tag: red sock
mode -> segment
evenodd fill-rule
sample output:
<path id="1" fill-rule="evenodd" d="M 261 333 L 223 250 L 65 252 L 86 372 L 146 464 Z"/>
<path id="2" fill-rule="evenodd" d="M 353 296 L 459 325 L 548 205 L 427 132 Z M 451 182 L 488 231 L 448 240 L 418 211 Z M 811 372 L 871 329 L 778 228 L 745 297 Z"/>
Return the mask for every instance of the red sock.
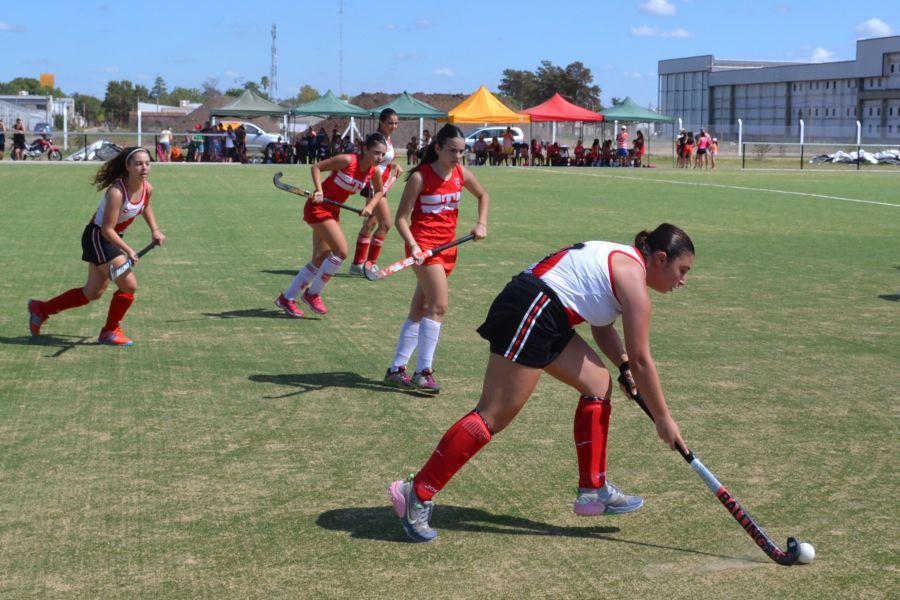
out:
<path id="1" fill-rule="evenodd" d="M 607 442 L 611 409 L 610 400 L 581 396 L 576 410 L 574 422 L 574 438 L 577 452 L 579 475 L 579 487 L 595 489 L 604 486 L 606 480 Z"/>
<path id="2" fill-rule="evenodd" d="M 134 301 L 134 294 L 127 294 L 117 290 L 114 294 L 109 306 L 108 317 L 103 329 L 105 331 L 113 331 L 118 328 L 125 315 Z"/>
<path id="3" fill-rule="evenodd" d="M 369 247 L 368 252 L 368 261 L 377 262 L 381 252 L 385 237 L 374 236 Z"/>
<path id="4" fill-rule="evenodd" d="M 491 440 L 491 434 L 478 412 L 472 411 L 455 423 L 444 435 L 426 464 L 413 479 L 414 492 L 421 501 L 429 500 L 444 487 L 460 468 Z"/>
<path id="5" fill-rule="evenodd" d="M 353 262 L 353 264 L 361 264 L 365 262 L 367 254 L 369 250 L 370 238 L 360 234 L 357 239 L 355 252 Z"/>
<path id="6" fill-rule="evenodd" d="M 45 316 L 49 316 L 71 308 L 83 306 L 91 302 L 84 294 L 83 288 L 73 288 L 41 304 Z"/>

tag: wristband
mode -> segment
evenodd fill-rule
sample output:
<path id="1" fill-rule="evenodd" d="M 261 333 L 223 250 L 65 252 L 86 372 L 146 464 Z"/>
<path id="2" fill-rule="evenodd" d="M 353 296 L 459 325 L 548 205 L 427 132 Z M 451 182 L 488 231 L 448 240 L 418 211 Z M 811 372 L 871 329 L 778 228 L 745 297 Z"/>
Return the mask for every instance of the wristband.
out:
<path id="1" fill-rule="evenodd" d="M 630 369 L 629 361 L 626 360 L 618 366 L 621 375 L 624 375 L 626 371 L 629 371 Z"/>

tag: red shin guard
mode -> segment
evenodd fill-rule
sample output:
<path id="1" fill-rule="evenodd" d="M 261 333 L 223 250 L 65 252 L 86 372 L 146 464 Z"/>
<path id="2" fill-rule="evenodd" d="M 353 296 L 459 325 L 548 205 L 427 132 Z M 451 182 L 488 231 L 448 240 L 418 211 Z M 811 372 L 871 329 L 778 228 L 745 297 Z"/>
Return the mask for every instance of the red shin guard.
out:
<path id="1" fill-rule="evenodd" d="M 604 486 L 606 480 L 607 444 L 611 406 L 610 400 L 591 397 L 582 396 L 579 401 L 574 420 L 574 437 L 578 461 L 579 477 L 579 488 L 597 489 Z"/>
<path id="2" fill-rule="evenodd" d="M 122 320 L 132 304 L 135 298 L 134 294 L 127 294 L 117 290 L 113 295 L 109 308 L 107 321 L 103 329 L 105 331 L 113 331 L 119 327 Z"/>
<path id="3" fill-rule="evenodd" d="M 84 293 L 83 288 L 73 288 L 43 303 L 42 308 L 45 316 L 49 316 L 65 310 L 86 305 L 90 302 Z"/>
<path id="4" fill-rule="evenodd" d="M 367 261 L 375 262 L 376 264 L 380 255 L 384 242 L 385 237 L 374 236 L 368 249 L 368 254 Z"/>
<path id="5" fill-rule="evenodd" d="M 477 412 L 472 411 L 455 423 L 444 435 L 429 460 L 414 478 L 413 483 L 415 494 L 422 501 L 429 500 L 446 485 L 459 469 L 490 441 L 492 436 L 481 416 Z"/>
<path id="6" fill-rule="evenodd" d="M 353 264 L 361 264 L 365 262 L 368 251 L 369 253 L 370 243 L 370 238 L 360 235 L 357 239 L 355 252 L 353 260 Z"/>

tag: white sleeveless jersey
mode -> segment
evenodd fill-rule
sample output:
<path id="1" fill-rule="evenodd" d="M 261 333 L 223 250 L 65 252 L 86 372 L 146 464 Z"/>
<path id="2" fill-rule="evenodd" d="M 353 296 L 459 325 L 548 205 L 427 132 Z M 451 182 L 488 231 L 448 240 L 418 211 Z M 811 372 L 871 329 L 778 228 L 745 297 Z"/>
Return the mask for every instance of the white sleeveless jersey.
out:
<path id="1" fill-rule="evenodd" d="M 594 326 L 605 326 L 615 321 L 622 313 L 622 307 L 617 298 L 614 274 L 612 270 L 612 257 L 619 252 L 636 260 L 645 270 L 645 265 L 641 254 L 632 246 L 600 241 L 588 241 L 566 247 L 530 266 L 526 271 L 542 279 L 557 295 L 562 303 L 572 325 L 585 321 Z"/>
<path id="2" fill-rule="evenodd" d="M 129 193 L 125 185 L 124 180 L 121 179 L 112 185 L 119 187 L 124 197 L 124 202 L 117 218 L 114 230 L 119 233 L 124 232 L 134 219 L 143 212 L 144 208 L 149 202 L 149 196 L 147 183 L 143 182 L 139 201 L 136 203 L 132 203 Z M 102 225 L 103 218 L 107 203 L 107 190 L 102 197 L 99 206 L 92 219 L 91 222 L 98 227 Z"/>
<path id="3" fill-rule="evenodd" d="M 390 166 L 393 161 L 395 157 L 395 151 L 392 142 L 389 138 L 385 137 L 387 143 L 386 148 L 387 148 L 382 161 L 378 164 L 376 168 L 379 175 L 383 174 L 386 169 Z"/>

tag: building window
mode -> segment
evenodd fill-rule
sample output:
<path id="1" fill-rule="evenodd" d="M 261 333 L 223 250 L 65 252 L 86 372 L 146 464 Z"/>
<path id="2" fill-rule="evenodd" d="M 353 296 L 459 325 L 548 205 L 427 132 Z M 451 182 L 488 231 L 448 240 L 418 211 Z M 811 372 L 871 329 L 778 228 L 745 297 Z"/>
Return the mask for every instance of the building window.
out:
<path id="1" fill-rule="evenodd" d="M 815 116 L 818 116 L 819 111 L 818 110 L 816 107 L 815 112 Z"/>

